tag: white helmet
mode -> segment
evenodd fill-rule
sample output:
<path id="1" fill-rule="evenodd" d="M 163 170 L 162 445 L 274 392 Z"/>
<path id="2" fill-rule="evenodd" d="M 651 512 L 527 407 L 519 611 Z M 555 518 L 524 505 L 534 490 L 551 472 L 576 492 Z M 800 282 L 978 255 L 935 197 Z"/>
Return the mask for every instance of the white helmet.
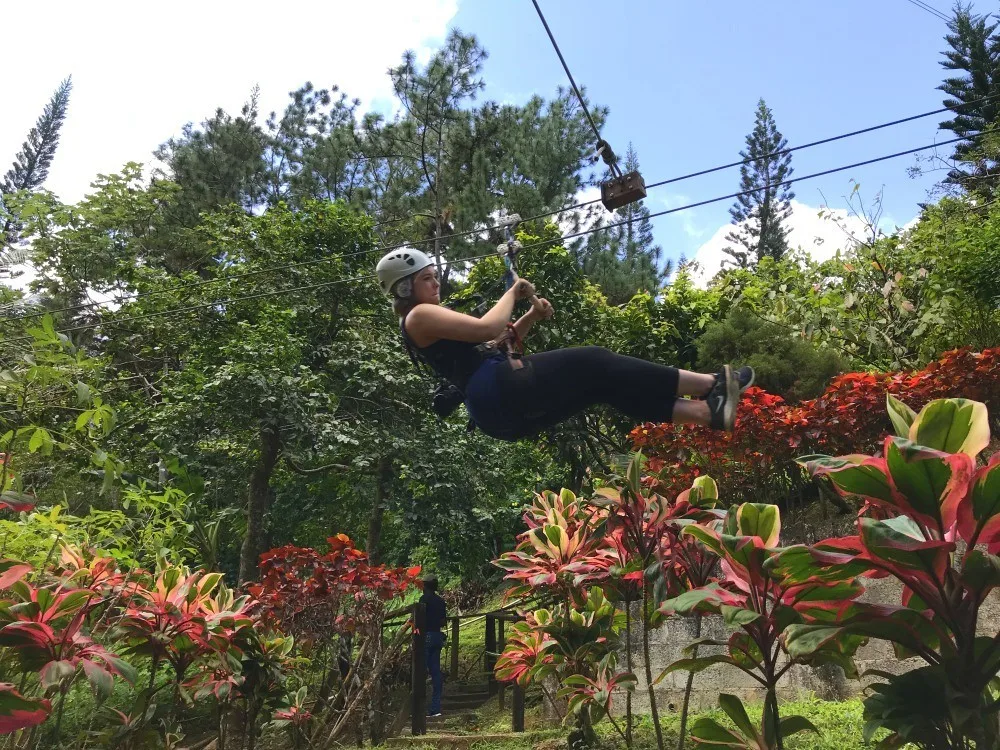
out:
<path id="1" fill-rule="evenodd" d="M 432 260 L 423 252 L 407 247 L 403 247 L 389 251 L 377 264 L 376 271 L 382 291 L 389 295 L 397 282 L 433 264 Z"/>

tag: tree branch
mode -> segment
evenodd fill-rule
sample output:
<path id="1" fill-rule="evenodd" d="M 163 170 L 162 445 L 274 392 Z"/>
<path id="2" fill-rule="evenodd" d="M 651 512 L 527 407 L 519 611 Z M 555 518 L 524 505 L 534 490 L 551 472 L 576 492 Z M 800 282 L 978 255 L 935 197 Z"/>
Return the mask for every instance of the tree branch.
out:
<path id="1" fill-rule="evenodd" d="M 332 471 L 337 471 L 341 472 L 354 471 L 354 467 L 348 465 L 337 463 L 331 463 L 320 467 L 308 468 L 302 466 L 295 461 L 291 456 L 284 454 L 284 458 L 286 463 L 293 472 L 305 476 L 312 476 L 325 473 Z M 370 471 L 364 473 L 375 473 Z"/>

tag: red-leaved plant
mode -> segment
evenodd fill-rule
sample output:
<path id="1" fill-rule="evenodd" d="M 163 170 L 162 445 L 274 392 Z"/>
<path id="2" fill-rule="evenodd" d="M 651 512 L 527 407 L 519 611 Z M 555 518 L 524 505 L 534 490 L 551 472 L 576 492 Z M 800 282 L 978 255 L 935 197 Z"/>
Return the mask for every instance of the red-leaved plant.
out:
<path id="1" fill-rule="evenodd" d="M 1000 668 L 1000 631 L 994 626 L 987 630 L 979 616 L 982 605 L 1000 581 L 1000 452 L 986 462 L 976 461 L 991 442 L 986 405 L 962 399 L 937 400 L 926 405 L 918 415 L 901 402 L 889 396 L 888 410 L 897 435 L 886 438 L 881 455 L 811 456 L 800 460 L 815 476 L 827 476 L 842 495 L 864 501 L 856 535 L 825 540 L 809 548 L 793 549 L 774 569 L 788 586 L 811 574 L 846 586 L 859 578 L 892 577 L 902 585 L 900 605 L 891 606 L 850 600 L 840 606 L 836 623 L 821 617 L 789 627 L 786 637 L 790 654 L 806 656 L 847 635 L 890 641 L 900 657 L 917 655 L 928 665 L 900 675 L 874 672 L 886 682 L 874 686 L 865 706 L 868 735 L 881 727 L 891 731 L 887 747 L 912 742 L 927 748 L 994 748 L 1000 744 L 1000 687 L 995 679 Z"/>
<path id="2" fill-rule="evenodd" d="M 791 405 L 778 396 L 751 387 L 743 397 L 735 431 L 729 435 L 703 427 L 666 424 L 645 424 L 632 431 L 634 448 L 643 450 L 649 457 L 649 471 L 660 475 L 668 486 L 668 496 L 689 487 L 697 476 L 711 473 L 726 496 L 763 498 L 770 492 L 786 493 L 788 482 L 798 482 L 800 473 L 794 463 L 797 457 L 808 451 L 830 453 L 873 450 L 890 427 L 883 408 L 888 393 L 918 408 L 936 399 L 959 396 L 984 402 L 996 414 L 1000 414 L 1000 347 L 976 353 L 966 349 L 949 352 L 919 372 L 871 373 L 849 373 L 836 377 L 821 397 Z"/>
<path id="3" fill-rule="evenodd" d="M 571 737 L 579 735 L 586 743 L 594 742 L 593 722 L 606 715 L 624 739 L 628 736 L 609 714 L 611 693 L 595 687 L 598 683 L 620 685 L 631 691 L 636 680 L 631 673 L 615 671 L 618 636 L 625 617 L 607 598 L 601 584 L 610 585 L 609 572 L 617 556 L 606 540 L 607 512 L 564 489 L 560 493 L 548 492 L 538 494 L 524 517 L 529 529 L 520 535 L 518 547 L 493 563 L 507 572 L 506 579 L 516 582 L 507 595 L 534 593 L 556 603 L 550 608 L 542 608 L 526 614 L 525 620 L 514 625 L 506 647 L 496 666 L 497 679 L 517 682 L 523 686 L 532 683 L 543 686 L 547 678 L 556 678 L 564 687 L 557 696 L 567 699 L 567 718 L 576 721 Z"/>
<path id="4" fill-rule="evenodd" d="M 0 645 L 11 648 L 24 674 L 37 673 L 42 691 L 47 696 L 60 695 L 55 731 L 58 735 L 66 696 L 80 669 L 91 684 L 98 701 L 103 701 L 110 695 L 116 675 L 134 684 L 135 671 L 128 663 L 111 653 L 92 638 L 87 629 L 88 614 L 101 603 L 102 593 L 99 585 L 87 588 L 69 588 L 64 581 L 50 586 L 36 586 L 18 579 L 6 587 L 0 580 L 0 588 L 8 588 L 11 598 L 0 602 Z M 14 564 L 7 573 L 20 570 L 24 575 L 24 566 Z"/>
<path id="5" fill-rule="evenodd" d="M 787 552 L 779 547 L 780 515 L 777 506 L 747 503 L 730 508 L 722 525 L 689 524 L 681 535 L 693 537 L 720 560 L 721 580 L 690 590 L 663 603 L 662 613 L 690 615 L 700 612 L 720 615 L 736 631 L 726 642 L 703 638 L 687 648 L 709 645 L 725 649 L 712 655 L 682 659 L 669 666 L 660 677 L 678 670 L 697 672 L 718 664 L 727 664 L 746 673 L 766 691 L 761 727 L 751 727 L 741 703 L 734 696 L 720 695 L 720 706 L 738 726 L 736 732 L 709 718 L 699 719 L 692 727 L 692 736 L 699 742 L 730 747 L 764 750 L 782 749 L 784 738 L 796 732 L 815 729 L 804 717 L 780 717 L 776 685 L 795 663 L 835 663 L 851 675 L 856 673 L 851 657 L 862 640 L 846 633 L 830 637 L 821 647 L 807 654 L 788 653 L 782 635 L 795 623 L 810 621 L 835 622 L 840 605 L 858 596 L 863 590 L 859 584 L 841 580 L 830 580 L 817 573 L 790 580 L 774 574 L 774 566 Z"/>
<path id="6" fill-rule="evenodd" d="M 345 636 L 379 625 L 387 603 L 404 594 L 413 584 L 420 572 L 420 567 L 396 568 L 371 564 L 363 551 L 358 549 L 346 535 L 341 534 L 328 538 L 328 552 L 288 545 L 262 554 L 260 561 L 260 580 L 247 589 L 259 601 L 261 610 L 269 620 L 303 644 Z"/>
<path id="7" fill-rule="evenodd" d="M 657 609 L 667 597 L 707 583 L 716 563 L 714 558 L 692 539 L 681 534 L 683 527 L 693 523 L 710 523 L 721 520 L 723 513 L 714 508 L 718 497 L 716 484 L 708 477 L 700 477 L 692 487 L 673 499 L 657 492 L 659 483 L 641 474 L 645 458 L 639 452 L 630 458 L 624 477 L 609 477 L 609 484 L 598 488 L 595 502 L 608 513 L 606 543 L 616 557 L 610 571 L 611 588 L 617 589 L 618 598 L 628 602 L 638 599 L 640 603 L 644 669 L 658 748 L 664 747 L 652 676 L 648 632 L 662 620 Z M 682 709 L 681 728 L 685 726 L 691 686 L 690 680 Z M 626 638 L 631 641 L 631 623 L 630 610 L 626 604 Z M 631 728 L 631 701 L 627 701 L 627 727 Z M 627 651 L 628 669 L 632 670 L 630 647 Z M 696 623 L 696 638 L 700 633 L 700 617 Z"/>

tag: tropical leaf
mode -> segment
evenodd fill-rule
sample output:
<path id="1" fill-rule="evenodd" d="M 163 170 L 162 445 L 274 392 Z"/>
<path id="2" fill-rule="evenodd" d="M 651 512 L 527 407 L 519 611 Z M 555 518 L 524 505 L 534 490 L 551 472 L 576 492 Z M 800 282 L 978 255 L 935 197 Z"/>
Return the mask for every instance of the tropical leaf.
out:
<path id="1" fill-rule="evenodd" d="M 891 394 L 887 394 L 887 410 L 898 437 L 909 437 L 911 426 L 918 415 L 911 408 Z"/>
<path id="2" fill-rule="evenodd" d="M 984 403 L 964 399 L 940 399 L 929 403 L 923 408 L 910 427 L 909 438 L 913 442 L 926 447 L 948 453 L 963 453 L 974 459 L 988 445 L 990 437 L 988 412 Z"/>
<path id="3" fill-rule="evenodd" d="M 0 734 L 7 734 L 38 725 L 45 721 L 51 711 L 51 703 L 46 699 L 34 699 L 26 698 L 20 695 L 13 684 L 5 683 L 0 683 Z"/>

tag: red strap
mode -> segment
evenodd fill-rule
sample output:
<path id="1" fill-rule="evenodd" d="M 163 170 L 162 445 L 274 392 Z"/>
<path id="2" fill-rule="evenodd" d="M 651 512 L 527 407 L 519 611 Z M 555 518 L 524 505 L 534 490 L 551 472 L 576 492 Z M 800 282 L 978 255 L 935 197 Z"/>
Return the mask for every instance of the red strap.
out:
<path id="1" fill-rule="evenodd" d="M 514 347 L 519 354 L 523 354 L 523 343 L 513 323 L 507 323 L 507 328 L 510 333 L 514 346 Z"/>

